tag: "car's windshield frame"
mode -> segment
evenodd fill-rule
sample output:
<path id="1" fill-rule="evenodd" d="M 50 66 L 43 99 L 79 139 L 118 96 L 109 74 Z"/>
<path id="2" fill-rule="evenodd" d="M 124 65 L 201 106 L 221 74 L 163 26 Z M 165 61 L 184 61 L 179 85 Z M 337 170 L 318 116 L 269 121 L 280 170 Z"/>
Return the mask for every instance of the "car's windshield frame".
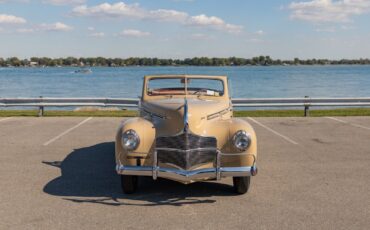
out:
<path id="1" fill-rule="evenodd" d="M 222 97 L 225 95 L 226 89 L 225 83 L 223 79 L 218 78 L 206 77 L 198 77 L 175 76 L 173 77 L 154 77 L 147 80 L 144 90 L 146 95 L 153 97 L 160 96 L 183 96 L 188 95 L 186 96 L 193 95 L 199 96 Z M 152 90 L 149 86 L 151 81 L 160 80 L 166 80 L 175 79 L 184 82 L 179 84 L 183 84 L 183 87 L 152 88 Z M 222 85 L 222 90 L 218 89 L 199 87 L 196 86 L 196 85 L 189 87 L 189 83 L 193 80 L 203 80 L 218 81 L 221 87 Z M 157 90 L 157 93 L 153 93 L 153 90 Z"/>

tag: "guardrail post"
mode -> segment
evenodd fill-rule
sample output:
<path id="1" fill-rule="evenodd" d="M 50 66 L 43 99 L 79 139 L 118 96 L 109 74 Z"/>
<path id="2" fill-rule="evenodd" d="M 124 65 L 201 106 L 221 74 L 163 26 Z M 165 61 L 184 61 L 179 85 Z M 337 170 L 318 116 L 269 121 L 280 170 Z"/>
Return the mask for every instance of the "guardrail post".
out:
<path id="1" fill-rule="evenodd" d="M 305 102 L 304 111 L 304 115 L 305 117 L 309 117 L 309 104 L 308 106 L 307 102 Z M 305 96 L 305 98 L 309 98 L 309 96 Z"/>
<path id="2" fill-rule="evenodd" d="M 44 113 L 44 106 L 39 106 L 38 118 L 39 117 L 43 117 Z M 40 99 L 41 103 L 42 102 L 42 98 L 44 97 L 40 96 L 41 101 Z"/>

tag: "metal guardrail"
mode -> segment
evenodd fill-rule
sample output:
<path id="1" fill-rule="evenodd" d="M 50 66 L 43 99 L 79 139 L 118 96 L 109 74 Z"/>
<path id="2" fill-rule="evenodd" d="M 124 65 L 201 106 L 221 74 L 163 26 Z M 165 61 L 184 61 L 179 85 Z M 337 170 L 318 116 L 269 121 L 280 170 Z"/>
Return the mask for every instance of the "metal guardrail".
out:
<path id="1" fill-rule="evenodd" d="M 138 105 L 139 99 L 123 98 L 122 99 L 116 98 L 57 98 L 45 98 L 41 97 L 39 98 L 0 98 L 0 106 L 9 107 L 20 106 L 24 106 L 24 107 L 28 106 L 32 107 L 34 106 L 39 107 L 37 106 L 52 107 L 66 107 L 87 106 L 94 106 L 111 107 L 115 106 L 124 107 L 137 107 Z"/>
<path id="2" fill-rule="evenodd" d="M 311 98 L 307 96 L 303 98 L 252 98 L 248 99 L 240 98 L 232 99 L 233 106 L 236 107 L 304 107 L 304 116 L 309 116 L 309 111 L 310 107 L 357 107 L 361 107 L 370 106 L 370 98 L 365 97 L 353 98 Z"/>
<path id="3" fill-rule="evenodd" d="M 139 99 L 127 98 L 121 98 L 123 99 L 117 98 L 46 98 L 41 97 L 37 98 L 0 98 L 0 107 L 39 107 L 39 116 L 44 116 L 44 107 L 84 107 L 88 106 L 99 107 L 113 107 L 134 108 L 138 107 Z"/>
<path id="4" fill-rule="evenodd" d="M 129 98 L 45 98 L 42 97 L 38 98 L 0 98 L 0 107 L 39 107 L 39 116 L 43 116 L 45 106 L 46 107 L 83 107 L 87 106 L 102 107 L 114 107 L 133 108 L 137 108 L 139 104 L 139 99 Z M 359 107 L 370 106 L 370 98 L 315 98 L 306 97 L 302 98 L 238 98 L 232 99 L 233 106 L 238 108 L 249 107 L 304 107 L 304 112 L 305 116 L 309 116 L 309 111 L 310 107 L 332 107 L 330 106 L 341 107 L 357 106 Z"/>

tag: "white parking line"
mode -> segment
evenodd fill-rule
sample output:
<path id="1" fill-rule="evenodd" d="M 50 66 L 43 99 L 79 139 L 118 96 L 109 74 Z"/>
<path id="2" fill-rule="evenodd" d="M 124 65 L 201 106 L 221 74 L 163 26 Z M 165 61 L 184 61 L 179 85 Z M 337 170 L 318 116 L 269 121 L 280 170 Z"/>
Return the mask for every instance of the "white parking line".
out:
<path id="1" fill-rule="evenodd" d="M 0 119 L 0 122 L 6 121 L 12 119 L 12 117 L 7 117 L 9 118 L 4 118 Z"/>
<path id="2" fill-rule="evenodd" d="M 348 122 L 343 120 L 338 119 L 333 117 L 327 117 L 325 118 L 329 119 L 342 123 L 348 124 Z"/>
<path id="3" fill-rule="evenodd" d="M 370 127 L 363 126 L 358 124 L 345 121 L 337 118 L 331 117 L 327 117 L 325 118 L 329 119 L 342 123 L 350 125 L 354 127 L 360 128 L 368 130 L 370 130 Z"/>
<path id="4" fill-rule="evenodd" d="M 89 117 L 78 124 L 65 131 L 57 136 L 48 141 L 43 144 L 43 146 L 47 146 L 58 139 L 72 131 L 85 123 L 92 119 L 92 117 Z"/>
<path id="5" fill-rule="evenodd" d="M 255 123 L 271 132 L 276 135 L 291 143 L 291 144 L 298 145 L 298 143 L 286 136 L 282 134 L 281 134 L 274 130 L 261 123 L 256 120 L 252 118 L 248 117 L 248 119 L 249 119 Z"/>

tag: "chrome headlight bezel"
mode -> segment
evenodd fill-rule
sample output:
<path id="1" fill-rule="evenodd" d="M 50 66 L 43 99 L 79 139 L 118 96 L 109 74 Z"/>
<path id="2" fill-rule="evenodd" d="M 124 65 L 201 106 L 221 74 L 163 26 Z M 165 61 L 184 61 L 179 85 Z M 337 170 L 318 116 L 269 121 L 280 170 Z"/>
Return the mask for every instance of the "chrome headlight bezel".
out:
<path id="1" fill-rule="evenodd" d="M 250 147 L 251 143 L 251 135 L 245 131 L 243 130 L 238 130 L 234 135 L 232 140 L 234 147 L 240 151 L 245 151 Z M 247 144 L 241 144 L 242 139 L 243 140 L 247 142 Z"/>
<path id="2" fill-rule="evenodd" d="M 122 133 L 121 142 L 122 147 L 126 150 L 131 151 L 133 151 L 137 149 L 140 143 L 140 138 L 136 131 L 135 131 L 131 129 Z M 131 144 L 130 141 L 133 141 Z"/>

